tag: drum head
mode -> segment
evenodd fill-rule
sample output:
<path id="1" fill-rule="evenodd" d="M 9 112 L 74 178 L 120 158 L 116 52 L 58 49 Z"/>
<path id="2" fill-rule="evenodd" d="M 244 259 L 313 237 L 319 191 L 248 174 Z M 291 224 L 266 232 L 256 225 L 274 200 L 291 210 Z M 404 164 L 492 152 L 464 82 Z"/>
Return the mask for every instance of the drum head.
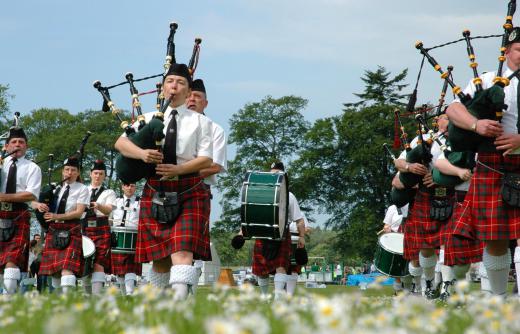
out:
<path id="1" fill-rule="evenodd" d="M 85 236 L 82 236 L 82 245 L 83 253 L 84 257 L 88 257 L 93 255 L 95 252 L 95 245 L 93 241 L 89 238 Z"/>
<path id="2" fill-rule="evenodd" d="M 280 182 L 279 191 L 279 196 L 278 200 L 279 210 L 278 225 L 281 237 L 283 238 L 285 230 L 288 224 L 288 199 L 289 195 L 288 186 L 288 181 L 287 174 L 283 173 L 280 173 L 279 184 Z"/>
<path id="3" fill-rule="evenodd" d="M 382 248 L 392 253 L 399 254 L 403 254 L 404 248 L 403 243 L 404 245 L 404 234 L 400 233 L 388 233 L 380 236 L 379 241 L 380 244 Z"/>

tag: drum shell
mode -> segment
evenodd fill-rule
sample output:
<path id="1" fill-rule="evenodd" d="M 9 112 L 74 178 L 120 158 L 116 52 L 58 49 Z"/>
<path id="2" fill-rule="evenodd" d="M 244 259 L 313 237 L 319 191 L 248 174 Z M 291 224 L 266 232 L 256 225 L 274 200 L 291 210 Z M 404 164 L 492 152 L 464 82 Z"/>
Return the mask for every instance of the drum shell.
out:
<path id="1" fill-rule="evenodd" d="M 116 246 L 111 248 L 111 252 L 118 254 L 118 253 L 123 254 L 135 254 L 137 239 L 137 233 L 138 233 L 136 228 L 126 227 L 111 227 L 111 234 L 115 235 L 116 241 Z"/>
<path id="2" fill-rule="evenodd" d="M 381 239 L 384 235 L 382 235 L 378 240 L 376 251 L 374 257 L 374 264 L 377 270 L 386 275 L 392 277 L 403 277 L 408 275 L 408 261 L 404 259 L 403 254 L 396 251 L 390 249 L 386 247 L 382 244 Z M 390 234 L 397 235 L 397 234 L 402 235 L 401 233 L 388 233 Z"/>

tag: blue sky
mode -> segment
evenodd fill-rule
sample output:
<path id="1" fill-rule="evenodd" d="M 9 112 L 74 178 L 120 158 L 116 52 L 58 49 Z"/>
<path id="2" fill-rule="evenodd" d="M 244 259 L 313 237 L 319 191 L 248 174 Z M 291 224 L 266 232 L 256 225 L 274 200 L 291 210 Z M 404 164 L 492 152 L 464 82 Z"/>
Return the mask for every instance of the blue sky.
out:
<path id="1" fill-rule="evenodd" d="M 470 29 L 473 35 L 501 34 L 508 1 L 467 1 L 439 0 L 434 3 L 425 1 L 277 0 L 168 1 L 100 0 L 81 1 L 47 0 L 4 1 L 0 13 L 0 83 L 9 85 L 14 98 L 11 102 L 11 110 L 26 113 L 41 107 L 64 108 L 73 113 L 100 107 L 101 99 L 98 92 L 92 88 L 92 81 L 99 80 L 106 85 L 123 81 L 125 72 L 132 71 L 136 78 L 162 72 L 170 21 L 180 24 L 176 36 L 177 60 L 187 62 L 190 56 L 194 38 L 203 38 L 201 56 L 197 76 L 205 79 L 210 103 L 206 113 L 227 130 L 230 116 L 247 103 L 259 101 L 268 94 L 277 97 L 292 94 L 309 99 L 309 104 L 303 115 L 310 121 L 341 113 L 342 103 L 357 101 L 352 94 L 363 89 L 360 78 L 365 70 L 375 70 L 379 64 L 394 73 L 409 67 L 408 82 L 413 85 L 421 59 L 414 47 L 415 40 L 422 40 L 426 47 L 459 38 L 463 29 Z M 454 80 L 464 86 L 471 76 L 464 45 L 460 45 L 432 52 L 444 68 L 449 64 L 455 65 Z M 497 69 L 498 39 L 473 42 L 480 71 Z M 429 66 L 425 65 L 419 93 L 419 103 L 437 101 L 442 82 Z M 122 108 L 130 109 L 128 87 L 111 92 L 114 101 Z M 154 97 L 141 99 L 145 110 L 152 110 L 155 104 Z M 140 92 L 153 89 L 156 81 L 136 85 Z M 214 202 L 213 219 L 220 212 Z"/>

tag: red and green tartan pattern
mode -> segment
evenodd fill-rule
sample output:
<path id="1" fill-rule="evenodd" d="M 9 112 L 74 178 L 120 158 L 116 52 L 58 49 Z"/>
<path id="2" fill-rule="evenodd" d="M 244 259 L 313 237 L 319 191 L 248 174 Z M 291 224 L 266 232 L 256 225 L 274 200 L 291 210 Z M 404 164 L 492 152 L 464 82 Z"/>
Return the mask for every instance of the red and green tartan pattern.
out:
<path id="1" fill-rule="evenodd" d="M 0 268 L 5 266 L 9 262 L 14 263 L 22 271 L 27 271 L 29 250 L 30 234 L 30 212 L 27 210 L 19 210 L 15 211 L 0 211 L 0 219 L 13 219 L 13 223 L 16 225 L 14 235 L 8 242 L 0 242 Z"/>
<path id="2" fill-rule="evenodd" d="M 468 202 L 468 209 L 464 211 L 463 216 L 470 215 L 460 219 L 465 219 L 473 225 L 476 237 L 480 240 L 508 240 L 520 238 L 520 208 L 512 207 L 502 201 L 501 189 L 502 175 L 496 171 L 502 170 L 520 173 L 520 155 L 509 155 L 504 157 L 499 153 L 479 153 L 477 160 L 483 164 L 477 163 L 476 171 L 471 181 L 469 189 L 466 198 Z"/>
<path id="3" fill-rule="evenodd" d="M 286 237 L 281 241 L 279 251 L 277 257 L 271 260 L 266 260 L 262 254 L 263 241 L 259 239 L 256 240 L 253 251 L 253 260 L 252 271 L 254 275 L 260 276 L 264 276 L 275 273 L 277 268 L 284 268 L 287 272 L 289 268 L 290 264 L 291 250 L 291 240 L 290 233 L 286 233 Z"/>
<path id="4" fill-rule="evenodd" d="M 135 259 L 137 263 L 142 263 L 165 258 L 176 252 L 185 251 L 193 253 L 193 258 L 206 261 L 210 259 L 209 219 L 208 192 L 198 176 L 181 178 L 177 181 L 163 181 L 163 191 L 181 193 L 190 190 L 180 195 L 180 202 L 182 206 L 182 211 L 174 224 L 160 224 L 151 216 L 152 198 L 154 191 L 150 186 L 157 190 L 159 186 L 159 179 L 150 179 L 144 189 L 140 205 L 140 212 Z"/>
<path id="5" fill-rule="evenodd" d="M 413 232 L 410 228 L 410 223 L 409 225 L 407 220 L 404 224 L 405 225 L 401 224 L 400 228 L 400 232 L 404 233 L 403 248 L 403 256 L 406 260 L 411 261 L 419 261 L 419 249 L 413 248 L 412 245 L 412 241 L 414 236 Z M 412 210 L 413 208 L 409 209 Z M 411 211 L 408 212 L 411 213 Z"/>
<path id="6" fill-rule="evenodd" d="M 463 223 L 459 225 L 461 215 L 467 207 L 467 201 L 460 201 L 455 204 L 453 215 L 447 224 L 442 228 L 441 237 L 442 244 L 444 245 L 444 264 L 449 266 L 476 263 L 482 261 L 483 243 L 475 239 L 474 231 L 471 230 L 471 224 Z M 456 233 L 459 229 L 464 229 L 465 238 Z"/>
<path id="7" fill-rule="evenodd" d="M 88 227 L 84 228 L 83 234 L 89 238 L 94 242 L 96 251 L 95 253 L 94 264 L 101 265 L 104 269 L 104 273 L 110 273 L 111 271 L 110 267 L 111 263 L 110 251 L 111 247 L 111 235 L 110 226 L 106 225 L 107 226 L 93 227 Z"/>
<path id="8" fill-rule="evenodd" d="M 408 236 L 409 246 L 413 249 L 440 248 L 440 228 L 443 223 L 430 218 L 431 199 L 433 195 L 420 189 L 417 192 L 414 202 L 413 208 L 409 214 L 406 224 L 407 231 L 410 235 Z"/>
<path id="9" fill-rule="evenodd" d="M 70 270 L 78 277 L 80 276 L 83 259 L 81 225 L 79 219 L 65 223 L 51 223 L 48 234 L 46 236 L 39 273 L 41 275 L 52 275 L 56 273 L 59 273 L 63 270 Z M 68 247 L 62 250 L 55 249 L 52 244 L 52 235 L 53 229 L 56 233 L 60 230 L 70 230 L 70 243 Z"/>
<path id="10" fill-rule="evenodd" d="M 135 254 L 127 254 L 117 253 L 111 252 L 111 273 L 117 275 L 123 275 L 129 273 L 134 273 L 137 275 L 142 275 L 142 263 L 135 263 Z"/>

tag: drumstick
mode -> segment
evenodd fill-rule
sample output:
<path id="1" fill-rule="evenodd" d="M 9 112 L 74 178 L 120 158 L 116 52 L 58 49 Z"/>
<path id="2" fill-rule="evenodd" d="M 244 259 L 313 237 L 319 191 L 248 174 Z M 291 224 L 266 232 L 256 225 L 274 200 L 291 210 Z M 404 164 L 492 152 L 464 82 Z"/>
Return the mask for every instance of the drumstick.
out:
<path id="1" fill-rule="evenodd" d="M 382 233 L 386 230 L 382 229 L 381 230 L 377 232 L 377 235 L 383 234 Z"/>

